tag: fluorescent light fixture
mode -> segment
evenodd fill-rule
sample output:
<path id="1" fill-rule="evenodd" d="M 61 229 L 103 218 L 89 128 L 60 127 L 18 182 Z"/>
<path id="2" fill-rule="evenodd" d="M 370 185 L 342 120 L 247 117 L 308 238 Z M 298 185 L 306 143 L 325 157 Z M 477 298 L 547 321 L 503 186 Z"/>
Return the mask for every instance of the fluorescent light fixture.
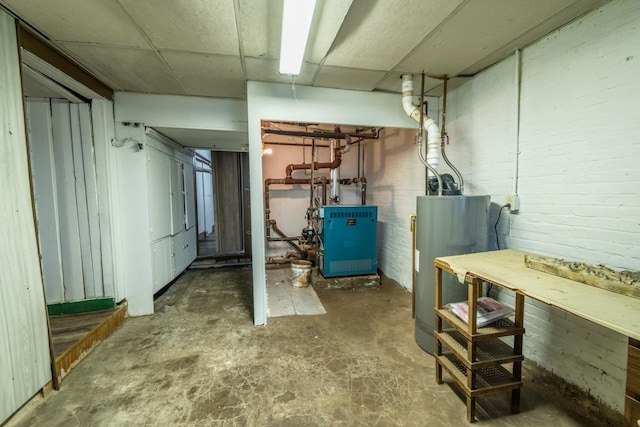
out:
<path id="1" fill-rule="evenodd" d="M 316 0 L 283 0 L 283 15 L 281 39 L 280 59 L 279 72 L 282 74 L 295 76 L 299 75 L 303 59 L 312 20 Z"/>

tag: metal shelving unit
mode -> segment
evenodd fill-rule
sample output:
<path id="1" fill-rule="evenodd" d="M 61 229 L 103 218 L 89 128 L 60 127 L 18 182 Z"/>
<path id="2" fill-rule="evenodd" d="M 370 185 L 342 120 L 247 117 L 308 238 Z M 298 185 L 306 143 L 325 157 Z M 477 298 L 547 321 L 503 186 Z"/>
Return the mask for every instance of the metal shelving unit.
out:
<path id="1" fill-rule="evenodd" d="M 436 258 L 435 263 L 436 280 L 435 289 L 435 309 L 436 325 L 434 333 L 436 340 L 436 383 L 442 384 L 443 367 L 460 388 L 466 397 L 467 419 L 470 423 L 475 421 L 476 397 L 489 394 L 511 391 L 511 413 L 518 413 L 520 408 L 520 390 L 522 386 L 522 362 L 524 358 L 522 354 L 523 334 L 524 296 L 516 293 L 515 321 L 503 319 L 481 328 L 476 326 L 477 300 L 481 293 L 483 281 L 469 272 L 464 279 L 468 289 L 469 323 L 465 323 L 449 310 L 442 306 L 442 271 L 455 274 L 446 263 L 440 263 Z M 507 343 L 500 338 L 513 336 L 513 346 Z M 445 329 L 444 324 L 451 326 Z"/>

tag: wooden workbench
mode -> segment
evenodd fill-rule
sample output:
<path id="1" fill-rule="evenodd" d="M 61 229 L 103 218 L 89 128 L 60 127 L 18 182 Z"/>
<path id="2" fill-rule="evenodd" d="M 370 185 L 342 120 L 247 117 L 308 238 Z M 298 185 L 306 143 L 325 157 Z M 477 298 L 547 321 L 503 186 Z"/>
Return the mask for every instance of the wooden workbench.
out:
<path id="1" fill-rule="evenodd" d="M 628 425 L 638 426 L 637 421 L 640 417 L 640 300 L 538 271 L 527 268 L 524 261 L 525 252 L 513 250 L 496 251 L 436 258 L 435 263 L 437 289 L 443 271 L 456 275 L 461 283 L 486 282 L 515 292 L 516 296 L 526 296 L 593 322 L 629 337 L 629 356 L 627 372 L 627 393 L 625 405 L 625 415 Z"/>

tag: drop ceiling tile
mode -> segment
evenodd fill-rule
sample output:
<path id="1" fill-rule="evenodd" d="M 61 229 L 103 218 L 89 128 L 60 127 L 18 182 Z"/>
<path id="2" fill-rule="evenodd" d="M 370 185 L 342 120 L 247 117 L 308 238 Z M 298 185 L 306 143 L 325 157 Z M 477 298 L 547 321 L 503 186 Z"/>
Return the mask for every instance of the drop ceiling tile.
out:
<path id="1" fill-rule="evenodd" d="M 231 56 L 209 55 L 170 51 L 160 51 L 186 91 L 188 95 L 234 98 L 246 98 L 246 86 L 239 56 Z"/>
<path id="2" fill-rule="evenodd" d="M 316 6 L 305 54 L 305 59 L 310 62 L 315 63 L 320 63 L 331 47 L 352 5 L 352 0 L 317 0 Z"/>
<path id="3" fill-rule="evenodd" d="M 279 58 L 281 32 L 282 10 L 282 0 L 276 0 L 258 1 L 254 0 L 238 0 L 238 13 L 239 31 L 242 40 L 244 56 L 275 59 Z"/>
<path id="4" fill-rule="evenodd" d="M 449 92 L 469 81 L 471 77 L 453 77 L 448 80 L 447 88 L 448 92 Z M 431 96 L 438 97 L 443 96 L 444 92 L 444 88 L 443 84 L 439 84 L 441 85 L 435 86 L 428 90 L 425 94 L 425 96 Z"/>
<path id="5" fill-rule="evenodd" d="M 390 70 L 410 52 L 417 44 L 440 24 L 463 0 L 392 0 L 381 2 L 373 2 L 366 0 L 354 0 L 352 5 L 328 55 L 324 64 L 357 68 L 383 70 Z"/>
<path id="6" fill-rule="evenodd" d="M 518 48 L 523 48 L 578 17 L 607 3 L 610 0 L 583 0 L 574 3 L 570 6 L 551 16 L 543 22 L 503 45 L 497 50 L 461 71 L 461 74 L 468 75 L 473 75 L 509 56 Z"/>
<path id="7" fill-rule="evenodd" d="M 282 23 L 282 1 L 276 0 L 263 1 L 247 0 L 239 0 L 238 16 L 243 49 L 246 56 L 256 58 L 279 59 L 280 53 L 281 27 Z M 305 60 L 312 63 L 319 63 L 330 48 L 351 4 L 351 0 L 317 0 L 305 56 Z"/>
<path id="8" fill-rule="evenodd" d="M 7 5 L 29 24 L 56 41 L 75 41 L 132 47 L 151 48 L 128 15 L 116 1 L 83 0 L 28 1 L 22 0 L 3 0 Z"/>
<path id="9" fill-rule="evenodd" d="M 113 81 L 124 90 L 148 93 L 185 94 L 171 72 L 153 51 L 147 50 L 118 48 L 81 44 L 67 44 L 62 45 L 81 64 L 85 65 L 89 70 L 95 73 L 98 77 Z"/>
<path id="10" fill-rule="evenodd" d="M 285 83 L 292 83 L 291 76 L 284 76 L 279 73 L 279 60 L 275 59 L 249 58 L 245 58 L 245 63 L 248 80 L 259 81 Z M 300 75 L 295 78 L 295 84 L 310 85 L 312 81 L 318 66 L 314 64 L 304 63 L 303 62 Z"/>
<path id="11" fill-rule="evenodd" d="M 233 1 L 191 0 L 187 1 L 165 0 L 142 1 L 138 0 L 119 0 L 158 49 L 170 49 L 217 54 L 239 55 L 239 48 Z"/>
<path id="12" fill-rule="evenodd" d="M 454 75 L 491 54 L 502 46 L 538 25 L 571 4 L 575 0 L 538 0 L 534 2 L 510 2 L 509 7 L 504 7 L 504 0 L 467 1 L 464 6 L 410 55 L 398 65 L 398 69 L 420 70 L 425 69 L 431 74 L 445 74 Z"/>
<path id="13" fill-rule="evenodd" d="M 368 91 L 372 90 L 377 82 L 384 77 L 385 72 L 381 71 L 348 68 L 324 66 L 322 66 L 317 74 L 313 85 L 323 87 Z"/>
<path id="14" fill-rule="evenodd" d="M 381 81 L 375 86 L 375 90 L 400 93 L 402 92 L 402 87 L 401 76 L 405 73 L 395 72 L 390 73 Z M 442 80 L 426 77 L 425 80 L 425 94 L 434 88 L 442 84 Z M 421 84 L 421 74 L 416 73 L 414 76 L 414 92 L 418 97 L 419 95 Z"/>

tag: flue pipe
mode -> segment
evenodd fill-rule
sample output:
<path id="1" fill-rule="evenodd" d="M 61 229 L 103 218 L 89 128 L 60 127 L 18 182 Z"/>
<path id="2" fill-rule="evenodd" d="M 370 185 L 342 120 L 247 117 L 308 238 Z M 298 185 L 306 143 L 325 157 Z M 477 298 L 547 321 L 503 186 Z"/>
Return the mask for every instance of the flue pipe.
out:
<path id="1" fill-rule="evenodd" d="M 439 128 L 435 121 L 427 115 L 423 115 L 423 127 L 427 134 L 427 151 L 426 162 L 434 169 L 438 167 L 440 155 L 441 133 Z M 403 108 L 406 114 L 418 123 L 421 123 L 421 108 L 413 103 L 413 75 L 406 74 L 402 76 L 402 102 Z"/>
<path id="2" fill-rule="evenodd" d="M 332 204 L 340 204 L 340 189 L 339 185 L 340 177 L 340 171 L 339 167 L 332 168 L 330 173 L 331 177 L 331 195 L 330 199 Z M 342 153 L 341 149 L 337 140 L 333 139 L 331 141 L 332 148 L 332 152 L 334 155 L 332 159 L 331 158 L 333 164 L 337 159 L 339 159 Z"/>

